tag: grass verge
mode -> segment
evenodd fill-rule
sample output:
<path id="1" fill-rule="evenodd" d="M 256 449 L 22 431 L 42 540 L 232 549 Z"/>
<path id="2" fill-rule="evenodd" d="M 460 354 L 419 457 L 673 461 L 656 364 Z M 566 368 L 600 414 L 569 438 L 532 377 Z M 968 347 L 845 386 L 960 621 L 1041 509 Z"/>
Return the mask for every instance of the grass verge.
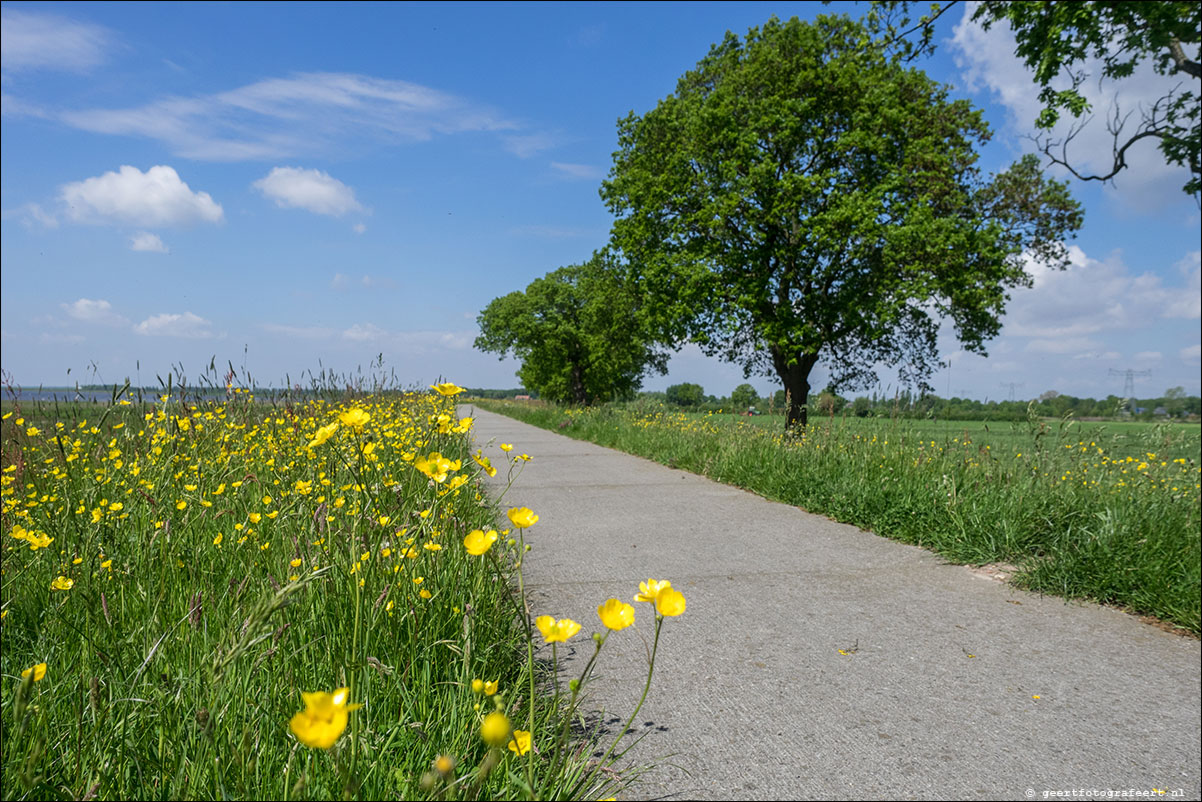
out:
<path id="1" fill-rule="evenodd" d="M 597 798 L 613 782 L 562 742 L 567 714 L 532 658 L 531 625 L 510 585 L 522 541 L 502 538 L 488 554 L 467 551 L 468 534 L 496 538 L 497 509 L 475 480 L 490 462 L 470 452 L 469 421 L 456 420 L 448 398 L 415 393 L 265 405 L 235 391 L 226 401 L 193 402 L 165 397 L 154 403 L 73 404 L 53 410 L 8 403 L 3 418 L 0 704 L 2 797 L 8 799 Z"/>

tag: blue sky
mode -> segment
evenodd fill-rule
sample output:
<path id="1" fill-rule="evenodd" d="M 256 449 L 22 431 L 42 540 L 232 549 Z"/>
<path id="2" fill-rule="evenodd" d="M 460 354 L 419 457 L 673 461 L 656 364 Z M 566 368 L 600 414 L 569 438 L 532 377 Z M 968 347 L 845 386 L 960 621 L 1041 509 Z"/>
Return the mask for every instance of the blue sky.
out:
<path id="1" fill-rule="evenodd" d="M 215 356 L 274 386 L 321 367 L 348 373 L 379 355 L 404 383 L 428 384 L 442 377 L 466 386 L 513 387 L 517 363 L 474 351 L 475 317 L 487 303 L 562 265 L 582 262 L 606 242 L 611 219 L 597 193 L 616 146 L 616 119 L 653 108 L 729 29 L 741 35 L 768 20 L 866 7 L 801 3 L 603 4 L 69 4 L 4 2 L 0 157 L 2 368 L 24 386 L 131 379 L 149 384 L 176 364 L 195 377 Z M 1066 273 L 1034 272 L 1035 288 L 1016 291 L 989 359 L 962 354 L 950 336 L 942 342 L 951 367 L 933 378 L 937 393 L 996 398 L 1030 397 L 1046 390 L 1096 397 L 1123 390 L 1110 368 L 1151 370 L 1136 388 L 1144 396 L 1178 385 L 1199 394 L 1199 210 L 1179 189 L 1185 173 L 1167 168 L 1149 145 L 1113 189 L 1073 182 L 1087 215 Z M 1002 169 L 1029 148 L 1037 94 L 1005 28 L 982 32 L 957 9 L 940 25 L 939 52 L 922 67 L 985 110 L 996 135 L 981 155 L 985 169 Z M 687 344 L 647 389 L 688 381 L 722 396 L 744 380 L 740 368 L 703 357 Z M 1120 86 L 1123 109 L 1155 96 L 1164 79 L 1147 72 Z M 1081 163 L 1110 153 L 1104 126 L 1097 119 L 1076 142 Z M 1110 103 L 1110 89 L 1090 83 L 1100 109 Z M 761 393 L 777 386 L 771 378 L 751 378 Z M 888 369 L 881 371 L 882 388 L 897 386 Z"/>

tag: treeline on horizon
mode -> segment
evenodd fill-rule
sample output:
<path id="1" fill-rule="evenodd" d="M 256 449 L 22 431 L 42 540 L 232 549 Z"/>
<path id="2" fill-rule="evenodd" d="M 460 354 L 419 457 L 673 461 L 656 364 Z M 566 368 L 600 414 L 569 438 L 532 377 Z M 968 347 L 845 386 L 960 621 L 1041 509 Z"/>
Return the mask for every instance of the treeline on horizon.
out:
<path id="1" fill-rule="evenodd" d="M 1124 399 L 1113 394 L 1101 399 L 1074 396 L 1048 391 L 1031 400 L 981 400 L 957 397 L 946 398 L 904 390 L 891 394 L 879 392 L 848 398 L 827 388 L 811 396 L 809 407 L 811 414 L 870 417 L 934 418 L 969 421 L 1022 421 L 1030 416 L 1146 420 L 1198 420 L 1202 414 L 1202 397 L 1186 395 L 1182 387 L 1173 387 L 1158 397 Z M 760 414 L 784 414 L 787 404 L 783 388 L 768 397 L 761 397 L 750 384 L 741 385 L 725 396 L 706 395 L 701 385 L 686 383 L 669 386 L 666 391 L 641 391 L 619 403 L 660 403 L 686 411 L 744 413 L 753 409 Z M 521 388 L 509 389 L 471 388 L 465 396 L 484 399 L 511 399 L 522 394 L 538 400 L 538 394 Z"/>

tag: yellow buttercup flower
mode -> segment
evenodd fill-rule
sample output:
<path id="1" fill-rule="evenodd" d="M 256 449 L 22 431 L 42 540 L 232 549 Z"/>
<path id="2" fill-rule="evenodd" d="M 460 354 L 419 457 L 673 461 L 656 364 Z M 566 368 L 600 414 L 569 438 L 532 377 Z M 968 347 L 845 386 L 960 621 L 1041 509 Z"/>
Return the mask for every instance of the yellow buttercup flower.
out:
<path id="1" fill-rule="evenodd" d="M 445 397 L 450 397 L 466 391 L 464 389 L 456 385 L 448 382 L 429 386 L 441 395 Z"/>
<path id="2" fill-rule="evenodd" d="M 348 714 L 362 706 L 361 704 L 347 704 L 349 696 L 349 688 L 340 688 L 332 694 L 324 692 L 301 693 L 306 705 L 306 709 L 294 715 L 290 721 L 290 728 L 299 740 L 308 747 L 327 749 L 331 747 L 345 730 L 348 722 Z"/>
<path id="3" fill-rule="evenodd" d="M 634 608 L 630 605 L 622 602 L 615 598 L 611 598 L 598 607 L 598 614 L 602 622 L 608 629 L 617 631 L 630 626 L 634 621 Z"/>
<path id="4" fill-rule="evenodd" d="M 339 427 L 339 422 L 334 422 L 326 426 L 319 428 L 315 434 L 314 439 L 308 443 L 307 448 L 314 448 L 323 444 L 329 440 L 336 432 Z"/>
<path id="5" fill-rule="evenodd" d="M 369 421 L 371 417 L 369 413 L 359 408 L 355 408 L 340 414 L 339 419 L 345 425 L 360 431 Z"/>
<path id="6" fill-rule="evenodd" d="M 74 586 L 74 581 L 65 577 L 66 576 L 59 575 L 51 584 L 51 588 L 55 590 L 62 590 L 64 591 L 69 590 Z"/>
<path id="7" fill-rule="evenodd" d="M 472 531 L 465 537 L 464 542 L 465 549 L 473 556 L 480 556 L 485 554 L 498 539 L 498 534 L 494 529 L 487 532 L 478 529 Z"/>
<path id="8" fill-rule="evenodd" d="M 523 507 L 509 509 L 507 514 L 513 525 L 519 528 L 527 528 L 533 525 L 539 520 L 539 516 L 535 514 L 528 508 Z"/>
<path id="9" fill-rule="evenodd" d="M 519 730 L 513 730 L 512 738 L 508 743 L 509 750 L 520 756 L 524 755 L 530 750 L 531 744 L 531 732 Z"/>
<path id="10" fill-rule="evenodd" d="M 537 618 L 535 622 L 547 643 L 565 642 L 576 634 L 581 628 L 580 624 L 570 619 L 562 619 L 556 620 L 553 616 L 545 615 Z"/>
<path id="11" fill-rule="evenodd" d="M 34 682 L 41 681 L 45 676 L 47 669 L 47 663 L 43 662 L 29 668 L 23 670 L 21 674 L 22 678 L 27 678 L 32 674 Z"/>
<path id="12" fill-rule="evenodd" d="M 498 690 L 499 684 L 499 680 L 495 680 L 491 681 L 487 681 L 483 683 L 483 691 L 486 696 L 492 696 L 496 694 Z"/>
<path id="13" fill-rule="evenodd" d="M 640 582 L 640 593 L 634 597 L 634 601 L 641 602 L 655 603 L 657 595 L 662 589 L 671 587 L 671 583 L 667 580 L 659 581 L 652 579 L 648 579 L 647 582 Z"/>
<path id="14" fill-rule="evenodd" d="M 678 591 L 669 586 L 661 589 L 657 595 L 655 602 L 657 613 L 662 616 L 669 617 L 677 616 L 681 614 L 685 611 L 686 603 L 684 596 Z"/>
<path id="15" fill-rule="evenodd" d="M 509 453 L 513 448 L 513 444 L 501 443 L 500 447 L 503 451 Z"/>
<path id="16" fill-rule="evenodd" d="M 505 714 L 498 711 L 494 711 L 484 718 L 480 732 L 482 739 L 491 746 L 499 748 L 505 745 L 510 740 L 511 724 Z"/>

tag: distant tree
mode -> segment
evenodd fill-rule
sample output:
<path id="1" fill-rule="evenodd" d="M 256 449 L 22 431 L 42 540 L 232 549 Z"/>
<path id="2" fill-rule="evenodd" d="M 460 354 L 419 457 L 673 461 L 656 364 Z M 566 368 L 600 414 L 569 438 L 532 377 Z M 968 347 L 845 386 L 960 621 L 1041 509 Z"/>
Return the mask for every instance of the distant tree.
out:
<path id="1" fill-rule="evenodd" d="M 867 417 L 871 415 L 872 411 L 872 402 L 866 397 L 860 396 L 855 398 L 852 404 L 852 413 L 857 417 Z"/>
<path id="2" fill-rule="evenodd" d="M 696 408 L 706 401 L 703 386 L 692 383 L 683 383 L 670 386 L 666 389 L 666 403 L 688 408 Z"/>
<path id="3" fill-rule="evenodd" d="M 584 405 L 631 396 L 648 372 L 665 372 L 668 353 L 651 340 L 642 324 L 638 296 L 631 292 L 618 273 L 610 269 L 601 255 L 584 264 L 560 268 L 531 283 L 524 292 L 518 291 L 493 300 L 477 318 L 481 330 L 474 347 L 504 357 L 511 353 L 523 362 L 516 375 L 527 388 L 550 400 Z"/>
<path id="4" fill-rule="evenodd" d="M 977 172 L 975 145 L 989 139 L 988 125 L 966 100 L 949 101 L 947 88 L 872 46 L 865 27 L 845 17 L 819 16 L 813 24 L 773 19 L 741 40 L 729 32 L 653 111 L 619 120 L 619 150 L 601 195 L 616 217 L 611 244 L 625 256 L 667 339 L 691 338 L 707 353 L 741 364 L 746 374 L 776 375 L 791 395 L 785 426 L 804 425 L 811 370 L 823 360 L 836 386 L 855 388 L 876 384 L 875 364 L 893 364 L 906 384 L 923 386 L 939 362 L 936 340 L 942 318 L 949 316 L 965 350 L 983 354 L 985 342 L 998 333 L 1009 288 L 1031 284 L 1024 259 L 1059 268 L 1067 265 L 1066 237 L 1080 226 L 1081 212 L 1062 184 L 1044 179 L 1033 154 L 988 181 Z"/>
<path id="5" fill-rule="evenodd" d="M 744 411 L 756 404 L 758 400 L 758 394 L 752 385 L 745 383 L 735 388 L 731 394 L 731 404 L 734 410 Z"/>
<path id="6" fill-rule="evenodd" d="M 838 395 L 830 386 L 819 393 L 815 407 L 818 412 L 824 415 L 832 415 L 837 414 L 843 410 L 847 403 L 847 399 Z"/>
<path id="7" fill-rule="evenodd" d="M 1034 73 L 1043 106 L 1034 124 L 1045 132 L 1055 126 L 1064 110 L 1078 120 L 1063 139 L 1053 139 L 1045 134 L 1037 137 L 1038 146 L 1050 160 L 1063 166 L 1081 180 L 1107 181 L 1128 167 L 1127 151 L 1144 138 L 1157 142 L 1167 164 L 1187 167 L 1193 176 L 1181 189 L 1197 198 L 1202 187 L 1199 159 L 1202 142 L 1199 125 L 1202 114 L 1202 70 L 1199 47 L 1202 31 L 1202 3 L 1143 0 L 1139 2 L 1011 2 L 1007 0 L 987 0 L 976 5 L 971 18 L 987 29 L 998 23 L 1008 23 L 1016 37 L 1016 54 Z M 1178 76 L 1182 81 L 1164 95 L 1141 106 L 1138 124 L 1128 127 L 1133 110 L 1111 109 L 1107 126 L 1114 139 L 1112 168 L 1100 174 L 1084 174 L 1070 164 L 1067 148 L 1089 119 L 1080 119 L 1093 110 L 1078 90 L 1089 79 L 1122 80 L 1131 77 L 1140 65 L 1150 62 L 1158 74 Z M 905 40 L 907 56 L 933 51 L 933 23 L 958 2 L 938 2 L 910 28 L 909 1 L 875 2 L 871 18 L 892 36 Z M 1090 57 L 1101 61 L 1101 76 L 1089 76 L 1082 65 Z M 1070 81 L 1067 89 L 1055 89 L 1053 83 L 1063 77 Z"/>
<path id="8" fill-rule="evenodd" d="M 1185 408 L 1185 402 L 1187 397 L 1183 386 L 1176 386 L 1166 390 L 1163 397 L 1163 405 L 1167 413 L 1173 417 L 1177 417 L 1181 415 Z"/>

